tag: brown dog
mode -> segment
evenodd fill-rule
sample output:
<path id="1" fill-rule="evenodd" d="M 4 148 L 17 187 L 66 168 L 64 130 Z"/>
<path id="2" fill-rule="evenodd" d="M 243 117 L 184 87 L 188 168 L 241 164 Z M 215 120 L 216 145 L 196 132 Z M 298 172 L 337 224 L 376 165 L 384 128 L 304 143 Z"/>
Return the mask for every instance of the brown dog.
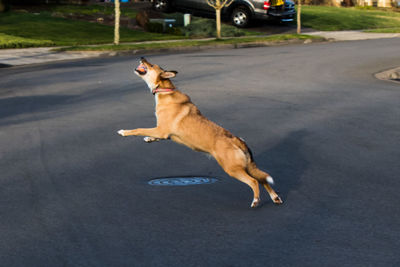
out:
<path id="1" fill-rule="evenodd" d="M 146 136 L 143 141 L 148 142 L 158 141 L 161 139 L 171 139 L 176 142 L 185 145 L 194 150 L 208 153 L 214 157 L 227 174 L 245 183 L 250 186 L 254 194 L 251 207 L 256 207 L 260 202 L 260 198 L 259 183 L 261 183 L 267 191 L 274 203 L 281 204 L 282 200 L 272 188 L 273 180 L 271 176 L 265 172 L 257 168 L 252 156 L 251 152 L 243 140 L 231 134 L 230 132 L 205 118 L 191 101 L 189 97 L 176 89 L 170 79 L 176 76 L 177 71 L 165 71 L 157 65 L 150 64 L 148 61 L 142 58 L 139 66 L 135 69 L 135 73 L 145 81 L 153 94 L 155 95 L 156 107 L 157 127 L 153 128 L 140 128 L 132 130 L 121 130 L 117 133 L 123 136 L 135 135 L 138 136 Z"/>

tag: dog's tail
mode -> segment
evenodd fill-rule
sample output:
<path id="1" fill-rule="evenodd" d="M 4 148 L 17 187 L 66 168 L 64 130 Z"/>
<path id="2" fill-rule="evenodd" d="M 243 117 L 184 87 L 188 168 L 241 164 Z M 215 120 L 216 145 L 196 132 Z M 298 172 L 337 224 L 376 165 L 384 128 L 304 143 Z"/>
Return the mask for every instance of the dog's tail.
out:
<path id="1" fill-rule="evenodd" d="M 275 184 L 274 183 L 274 179 L 267 173 L 259 169 L 255 164 L 252 152 L 243 139 L 239 138 L 238 138 L 240 145 L 241 148 L 246 155 L 247 157 L 247 170 L 248 174 L 257 180 L 262 184 L 266 184 L 267 183 L 271 185 Z"/>
<path id="2" fill-rule="evenodd" d="M 267 173 L 259 169 L 256 165 L 254 161 L 252 161 L 248 163 L 247 170 L 250 175 L 256 179 L 262 184 L 264 184 L 268 183 L 271 185 L 275 184 L 274 183 L 274 179 Z"/>

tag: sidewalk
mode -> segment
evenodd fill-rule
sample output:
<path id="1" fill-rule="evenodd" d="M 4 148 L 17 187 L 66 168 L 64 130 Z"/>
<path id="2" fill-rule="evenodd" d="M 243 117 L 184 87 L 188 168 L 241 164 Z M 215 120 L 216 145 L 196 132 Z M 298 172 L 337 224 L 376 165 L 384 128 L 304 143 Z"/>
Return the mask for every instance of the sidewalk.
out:
<path id="1" fill-rule="evenodd" d="M 9 49 L 0 49 L 0 67 L 7 67 L 32 64 L 51 62 L 56 61 L 78 59 L 96 57 L 106 55 L 112 55 L 112 52 L 57 52 L 51 51 L 55 47 L 46 47 L 42 48 Z M 400 33 L 367 33 L 359 31 L 341 31 L 323 32 L 319 31 L 317 32 L 307 32 L 308 35 L 320 36 L 332 41 L 348 41 L 372 39 L 393 38 L 400 38 Z M 167 43 L 172 41 L 163 41 Z"/>
<path id="2" fill-rule="evenodd" d="M 77 59 L 97 57 L 106 55 L 111 56 L 118 53 L 110 51 L 103 51 L 67 52 L 61 52 L 51 51 L 58 47 L 41 47 L 39 48 L 8 49 L 0 49 L 0 68 L 5 67 L 33 64 L 43 63 L 56 61 Z M 183 40 L 167 40 L 163 41 L 149 41 L 130 43 L 123 43 L 126 44 L 131 44 L 160 43 L 164 43 L 181 41 Z M 205 38 L 201 40 L 210 40 L 214 38 Z"/>
<path id="3" fill-rule="evenodd" d="M 319 36 L 326 38 L 327 40 L 338 41 L 350 41 L 361 40 L 376 39 L 393 38 L 400 37 L 400 33 L 371 33 L 359 31 L 324 31 L 316 31 L 318 32 L 313 32 L 307 33 L 305 34 Z"/>
<path id="4" fill-rule="evenodd" d="M 55 47 L 44 47 L 42 48 L 34 48 L 12 49 L 0 49 L 0 67 L 6 67 L 24 65 L 42 63 L 64 60 L 68 60 L 86 58 L 99 56 L 103 53 L 93 52 L 89 53 L 87 52 L 83 53 L 79 52 L 70 53 L 64 52 L 57 52 L 51 51 Z"/>

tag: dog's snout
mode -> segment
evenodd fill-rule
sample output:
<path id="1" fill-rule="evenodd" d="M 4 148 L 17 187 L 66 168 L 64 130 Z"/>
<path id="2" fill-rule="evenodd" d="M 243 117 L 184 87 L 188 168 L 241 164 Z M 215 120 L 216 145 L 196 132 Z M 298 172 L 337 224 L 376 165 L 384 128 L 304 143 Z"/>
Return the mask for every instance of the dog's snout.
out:
<path id="1" fill-rule="evenodd" d="M 139 63 L 141 64 L 135 69 L 135 72 L 141 75 L 145 75 L 147 72 L 147 68 L 143 63 Z"/>

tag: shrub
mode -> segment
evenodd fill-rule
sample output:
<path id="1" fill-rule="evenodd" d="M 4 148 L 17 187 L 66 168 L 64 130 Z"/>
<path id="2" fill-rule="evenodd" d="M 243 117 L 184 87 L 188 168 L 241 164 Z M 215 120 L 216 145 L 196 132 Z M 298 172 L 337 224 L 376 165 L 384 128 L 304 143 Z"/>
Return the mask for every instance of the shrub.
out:
<path id="1" fill-rule="evenodd" d="M 180 28 L 174 27 L 166 27 L 164 30 L 164 27 L 162 23 L 161 22 L 151 21 L 153 22 L 148 22 L 145 27 L 148 32 L 159 33 L 165 33 L 173 35 L 182 35 L 182 32 Z"/>
<path id="2" fill-rule="evenodd" d="M 156 22 L 150 22 L 146 24 L 146 30 L 150 32 L 157 33 L 163 33 L 163 24 Z"/>
<path id="3" fill-rule="evenodd" d="M 183 34 L 188 37 L 216 37 L 216 24 L 215 20 L 211 19 L 199 18 L 193 18 L 191 24 L 183 28 Z M 245 35 L 244 31 L 230 25 L 222 24 L 221 27 L 221 35 L 224 37 L 236 37 Z"/>
<path id="4" fill-rule="evenodd" d="M 166 33 L 168 34 L 175 35 L 182 35 L 182 30 L 180 28 L 174 27 L 169 27 L 166 29 Z"/>

